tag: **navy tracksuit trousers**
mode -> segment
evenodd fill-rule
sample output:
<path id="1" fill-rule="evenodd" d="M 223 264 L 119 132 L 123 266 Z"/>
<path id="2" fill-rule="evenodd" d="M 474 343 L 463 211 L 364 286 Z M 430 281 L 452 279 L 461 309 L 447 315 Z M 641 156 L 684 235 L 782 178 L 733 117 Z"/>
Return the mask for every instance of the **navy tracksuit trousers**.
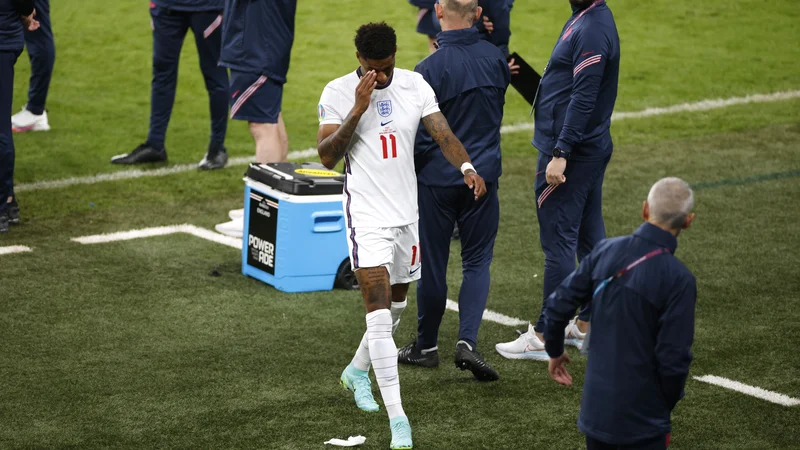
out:
<path id="1" fill-rule="evenodd" d="M 538 160 L 535 190 L 537 202 L 537 214 L 540 230 L 540 241 L 545 257 L 543 300 L 548 298 L 560 283 L 575 270 L 576 264 L 589 254 L 597 243 L 606 237 L 602 211 L 602 187 L 605 171 L 610 158 L 593 161 L 568 161 L 565 172 L 566 182 L 555 188 L 547 184 L 545 174 L 546 168 L 552 157 L 541 153 Z M 542 312 L 534 327 L 540 333 L 544 328 L 544 300 Z M 579 313 L 579 320 L 589 321 L 590 316 L 589 307 Z"/>
<path id="2" fill-rule="evenodd" d="M 218 65 L 222 42 L 221 11 L 192 12 L 171 10 L 155 5 L 151 10 L 153 30 L 153 77 L 151 87 L 151 106 L 150 125 L 147 143 L 155 148 L 164 148 L 165 137 L 175 100 L 180 55 L 184 39 L 189 29 L 193 32 L 199 56 L 200 66 L 209 96 L 211 121 L 211 142 L 223 145 L 227 129 L 228 97 L 229 80 L 227 69 Z"/>
<path id="3" fill-rule="evenodd" d="M 437 346 L 438 332 L 446 306 L 447 294 L 446 273 L 454 224 L 458 224 L 460 233 L 463 279 L 458 297 L 460 325 L 458 337 L 476 348 L 478 331 L 486 304 L 490 286 L 490 266 L 493 256 L 493 249 L 499 223 L 498 182 L 486 183 L 487 194 L 476 202 L 472 191 L 466 185 L 454 187 L 437 187 L 418 184 L 419 224 L 421 256 L 424 260 L 422 267 L 422 276 L 417 288 L 418 320 L 418 333 L 417 348 L 428 349 Z"/>
<path id="4" fill-rule="evenodd" d="M 15 152 L 11 124 L 14 78 L 14 66 L 21 52 L 15 51 L 0 51 L 0 213 L 7 207 L 6 201 L 9 196 L 13 196 L 13 181 L 15 158 Z"/>
<path id="5" fill-rule="evenodd" d="M 40 28 L 35 31 L 24 30 L 25 45 L 27 49 L 31 65 L 31 72 L 27 104 L 26 109 L 35 115 L 41 115 L 44 111 L 54 66 L 56 53 L 53 33 L 50 18 L 50 9 L 49 0 L 34 0 L 36 11 L 36 18 L 40 23 Z"/>

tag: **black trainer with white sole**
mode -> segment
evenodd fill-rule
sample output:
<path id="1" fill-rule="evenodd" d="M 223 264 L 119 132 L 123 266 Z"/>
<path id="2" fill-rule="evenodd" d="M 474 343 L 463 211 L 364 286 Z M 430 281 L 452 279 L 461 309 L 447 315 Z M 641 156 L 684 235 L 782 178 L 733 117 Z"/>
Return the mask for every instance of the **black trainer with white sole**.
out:
<path id="1" fill-rule="evenodd" d="M 4 210 L 0 212 L 0 233 L 5 233 L 9 232 L 9 220 L 7 212 L 7 210 Z"/>
<path id="2" fill-rule="evenodd" d="M 473 350 L 470 345 L 463 341 L 459 341 L 456 346 L 455 359 L 455 363 L 456 367 L 462 370 L 470 370 L 475 378 L 479 381 L 495 381 L 499 380 L 500 376 L 483 358 L 477 351 Z"/>
<path id="3" fill-rule="evenodd" d="M 228 156 L 226 148 L 222 144 L 211 143 L 202 161 L 198 164 L 198 168 L 204 170 L 211 170 L 224 168 L 228 160 Z"/>
<path id="4" fill-rule="evenodd" d="M 20 218 L 20 210 L 15 197 L 8 206 L 7 211 L 8 220 L 11 225 L 18 225 L 21 223 Z"/>
<path id="5" fill-rule="evenodd" d="M 167 161 L 167 154 L 165 148 L 158 149 L 146 143 L 143 143 L 136 147 L 134 150 L 127 154 L 115 156 L 111 160 L 111 164 L 131 165 L 135 164 L 148 163 L 163 162 Z"/>
<path id="6" fill-rule="evenodd" d="M 439 363 L 438 351 L 436 350 L 422 351 L 416 347 L 417 342 L 415 341 L 398 350 L 398 363 L 412 365 L 428 368 L 433 368 L 438 367 Z"/>

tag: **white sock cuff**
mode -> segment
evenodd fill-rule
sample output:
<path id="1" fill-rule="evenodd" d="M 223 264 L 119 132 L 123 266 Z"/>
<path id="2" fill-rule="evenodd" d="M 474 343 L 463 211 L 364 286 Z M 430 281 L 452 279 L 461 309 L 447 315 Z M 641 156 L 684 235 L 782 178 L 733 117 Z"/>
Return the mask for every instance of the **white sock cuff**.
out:
<path id="1" fill-rule="evenodd" d="M 395 310 L 399 309 L 401 310 L 406 308 L 407 304 L 407 297 L 404 301 L 400 302 L 392 302 L 391 306 L 391 310 Z"/>
<path id="2" fill-rule="evenodd" d="M 366 314 L 366 321 L 368 326 L 371 324 L 376 324 L 391 323 L 391 313 L 389 309 L 380 309 Z"/>

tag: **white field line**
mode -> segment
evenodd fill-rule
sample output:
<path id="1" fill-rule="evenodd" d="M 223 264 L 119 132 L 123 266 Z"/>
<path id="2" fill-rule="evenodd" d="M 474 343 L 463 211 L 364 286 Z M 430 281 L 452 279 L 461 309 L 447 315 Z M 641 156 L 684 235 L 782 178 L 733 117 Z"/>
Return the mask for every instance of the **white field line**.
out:
<path id="1" fill-rule="evenodd" d="M 736 105 L 741 105 L 755 103 L 764 103 L 782 101 L 793 99 L 800 98 L 800 90 L 785 91 L 768 94 L 757 94 L 740 97 L 733 97 L 725 99 L 721 99 L 705 100 L 693 103 L 686 103 L 663 107 L 648 108 L 644 110 L 632 112 L 624 112 L 614 113 L 611 118 L 612 122 L 621 120 L 642 118 L 656 116 L 692 112 L 714 110 Z M 533 123 L 520 123 L 518 124 L 504 126 L 500 129 L 502 134 L 524 131 L 533 131 Z"/>
<path id="2" fill-rule="evenodd" d="M 704 111 L 723 108 L 730 106 L 757 103 L 774 102 L 800 98 L 800 90 L 779 92 L 770 94 L 758 94 L 725 99 L 705 100 L 694 103 L 686 103 L 664 107 L 650 108 L 640 111 L 615 113 L 612 117 L 612 121 L 641 118 L 655 116 L 688 112 Z M 182 164 L 153 170 L 132 169 L 83 177 L 77 177 L 55 180 L 47 180 L 17 185 L 14 190 L 21 192 L 60 188 L 76 185 L 87 184 L 94 184 L 107 181 L 114 181 L 147 177 L 155 177 L 197 170 L 196 164 Z M 534 125 L 530 122 L 502 126 L 501 134 L 532 130 Z M 288 154 L 290 160 L 302 159 L 317 155 L 317 151 L 314 147 L 305 150 L 293 151 Z M 253 161 L 251 157 L 230 158 L 228 165 L 232 167 L 245 165 Z"/>
<path id="3" fill-rule="evenodd" d="M 699 376 L 692 377 L 696 380 L 719 386 L 777 404 L 790 407 L 800 405 L 800 400 L 790 397 L 786 395 L 770 391 L 757 387 L 745 384 L 725 378 L 712 375 Z"/>
<path id="4" fill-rule="evenodd" d="M 15 246 L 0 247 L 0 255 L 30 252 L 33 250 L 30 247 L 19 245 Z"/>
<path id="5" fill-rule="evenodd" d="M 530 322 L 511 317 L 486 309 L 484 311 L 482 320 L 494 322 L 502 325 L 511 326 L 528 325 Z M 447 309 L 458 312 L 460 310 L 457 302 L 447 299 L 446 304 Z"/>
<path id="6" fill-rule="evenodd" d="M 184 224 L 178 225 L 148 228 L 143 229 L 73 238 L 70 240 L 83 244 L 96 244 L 128 240 L 158 236 L 162 236 L 180 233 L 186 233 L 207 240 L 234 248 L 241 249 L 242 245 L 242 240 L 230 237 L 208 230 L 192 225 Z"/>
<path id="7" fill-rule="evenodd" d="M 181 164 L 173 166 L 150 170 L 134 169 L 100 174 L 84 177 L 76 177 L 54 180 L 46 180 L 30 183 L 22 184 L 15 186 L 15 190 L 19 192 L 61 188 L 75 185 L 94 184 L 107 181 L 116 181 L 149 177 L 157 177 L 186 172 L 199 170 L 196 164 Z M 293 151 L 288 154 L 289 159 L 302 159 L 317 155 L 317 148 L 310 148 L 305 150 Z M 233 167 L 246 165 L 254 161 L 253 157 L 238 157 L 229 159 L 228 166 Z"/>

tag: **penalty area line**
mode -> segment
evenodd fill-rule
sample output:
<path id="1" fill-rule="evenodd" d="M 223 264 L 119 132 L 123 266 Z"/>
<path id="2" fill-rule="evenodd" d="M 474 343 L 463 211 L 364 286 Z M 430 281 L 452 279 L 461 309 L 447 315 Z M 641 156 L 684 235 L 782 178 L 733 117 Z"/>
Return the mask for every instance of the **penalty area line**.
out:
<path id="1" fill-rule="evenodd" d="M 30 252 L 33 250 L 29 247 L 21 245 L 17 245 L 15 246 L 10 246 L 0 247 L 0 255 L 12 254 Z"/>
<path id="2" fill-rule="evenodd" d="M 482 320 L 496 323 L 507 326 L 513 326 L 528 325 L 529 322 L 486 309 L 484 309 Z M 457 302 L 447 299 L 446 304 L 446 309 L 457 312 L 459 311 L 459 306 Z"/>
<path id="3" fill-rule="evenodd" d="M 742 383 L 722 377 L 711 375 L 694 376 L 693 379 L 745 394 L 754 397 L 773 403 L 789 407 L 800 405 L 800 400 L 785 395 Z"/>
<path id="4" fill-rule="evenodd" d="M 155 227 L 142 229 L 72 238 L 71 241 L 83 244 L 97 244 L 129 240 L 158 236 L 162 236 L 180 233 L 184 233 L 223 245 L 238 249 L 242 249 L 242 243 L 241 239 L 234 238 L 209 230 L 189 224 Z"/>

